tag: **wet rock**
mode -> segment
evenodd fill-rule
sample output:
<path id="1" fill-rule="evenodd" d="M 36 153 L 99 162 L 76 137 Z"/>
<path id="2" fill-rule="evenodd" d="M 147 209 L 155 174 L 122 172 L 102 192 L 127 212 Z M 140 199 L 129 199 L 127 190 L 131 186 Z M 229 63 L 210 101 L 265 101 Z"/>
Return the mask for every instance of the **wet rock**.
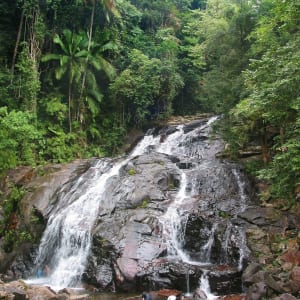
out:
<path id="1" fill-rule="evenodd" d="M 20 201 L 18 211 L 16 215 L 18 222 L 15 228 L 30 235 L 30 241 L 26 241 L 16 246 L 12 245 L 10 251 L 0 251 L 0 272 L 6 273 L 8 277 L 12 280 L 23 277 L 28 277 L 32 271 L 32 267 L 36 253 L 37 247 L 36 242 L 40 240 L 42 234 L 45 227 L 47 217 L 49 212 L 52 208 L 55 197 L 62 185 L 66 185 L 76 178 L 80 174 L 84 173 L 93 163 L 95 159 L 88 160 L 77 160 L 71 163 L 62 165 L 53 164 L 39 167 L 35 169 L 28 167 L 20 167 L 13 170 L 9 171 L 7 178 L 7 182 L 1 182 L 4 194 L 9 195 L 11 186 L 17 186 L 21 188 L 25 191 L 25 195 Z M 3 247 L 2 243 L 0 239 L 0 247 Z"/>
<path id="2" fill-rule="evenodd" d="M 27 184 L 25 188 L 32 192 L 27 193 L 22 200 L 21 206 L 23 213 L 26 209 L 32 209 L 33 205 L 44 217 L 48 217 L 47 216 L 53 200 L 53 197 L 57 192 L 62 185 L 69 183 L 78 176 L 83 173 L 95 163 L 95 159 L 88 160 L 77 160 L 71 163 L 63 165 L 55 165 L 49 166 L 49 170 L 45 171 L 45 175 L 36 177 L 36 179 L 31 181 Z"/>
<path id="3" fill-rule="evenodd" d="M 120 270 L 124 276 L 125 277 L 129 280 L 133 280 L 137 274 L 138 270 L 138 266 L 137 262 L 133 259 L 124 257 L 117 259 L 117 264 Z"/>
<path id="4" fill-rule="evenodd" d="M 235 293 L 237 294 L 242 292 L 242 284 L 240 271 L 232 269 L 231 270 L 227 270 L 220 272 L 221 271 L 217 272 L 215 271 L 211 273 L 210 272 L 209 278 L 210 288 L 212 292 L 217 294 L 218 295 L 227 295 L 229 290 L 231 293 Z"/>
<path id="5" fill-rule="evenodd" d="M 108 187 L 105 192 L 106 200 L 102 207 L 110 213 L 115 207 L 116 204 L 119 209 L 131 209 L 140 206 L 145 206 L 151 201 L 165 201 L 168 197 L 167 192 L 179 186 L 180 178 L 178 168 L 174 165 L 169 156 L 156 153 L 149 155 L 142 155 L 133 159 L 120 170 L 121 178 L 111 178 L 108 183 Z"/>
<path id="6" fill-rule="evenodd" d="M 116 259 L 115 249 L 109 242 L 98 235 L 93 235 L 93 242 L 91 250 L 91 254 L 88 258 L 86 269 L 82 276 L 82 280 L 84 284 L 90 285 L 100 290 L 110 290 L 113 284 L 114 274 L 113 263 Z"/>
<path id="7" fill-rule="evenodd" d="M 178 168 L 181 169 L 191 169 L 193 166 L 194 165 L 190 162 L 181 162 L 177 163 Z"/>
<path id="8" fill-rule="evenodd" d="M 185 250 L 193 260 L 202 260 L 202 262 L 211 262 L 217 264 L 239 265 L 239 261 L 242 236 L 240 236 L 240 232 L 233 227 L 225 220 L 219 220 L 217 224 L 214 214 L 209 217 L 206 215 L 191 213 L 188 218 L 186 226 L 186 232 L 185 241 L 183 247 Z M 227 232 L 227 241 L 224 240 L 224 232 Z"/>

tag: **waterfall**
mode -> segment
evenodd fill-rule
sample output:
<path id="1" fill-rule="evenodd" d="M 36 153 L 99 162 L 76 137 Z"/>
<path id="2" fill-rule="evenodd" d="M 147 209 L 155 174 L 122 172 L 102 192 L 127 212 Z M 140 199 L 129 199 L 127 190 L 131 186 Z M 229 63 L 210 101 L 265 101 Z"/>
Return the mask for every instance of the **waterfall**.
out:
<path id="1" fill-rule="evenodd" d="M 43 279 L 30 281 L 48 285 L 57 290 L 64 287 L 80 287 L 81 277 L 86 270 L 89 255 L 92 251 L 92 231 L 99 226 L 98 219 L 115 204 L 114 196 L 123 197 L 137 193 L 133 176 L 127 174 L 128 166 L 134 165 L 135 161 L 139 156 L 146 161 L 151 153 L 153 158 L 156 154 L 172 165 L 173 174 L 180 183 L 172 190 L 163 191 L 168 197 L 162 197 L 162 203 L 151 203 L 157 210 L 156 221 L 160 226 L 155 237 L 159 246 L 152 251 L 165 255 L 167 260 L 183 263 L 185 267 L 195 266 L 201 270 L 200 288 L 206 293 L 209 299 L 215 299 L 210 290 L 209 283 L 210 271 L 216 266 L 231 266 L 242 270 L 244 257 L 248 256 L 245 233 L 232 223 L 228 216 L 237 217 L 238 213 L 246 209 L 248 198 L 243 178 L 234 164 L 224 163 L 216 158 L 216 153 L 224 148 L 220 140 L 211 138 L 211 125 L 218 117 L 213 117 L 189 127 L 184 125 L 173 126 L 170 131 L 164 128 L 157 135 L 150 130 L 128 156 L 115 159 L 99 159 L 95 165 L 71 183 L 68 190 L 62 187 L 49 214 L 48 223 L 41 240 L 36 261 L 36 269 L 48 269 Z M 142 222 L 145 218 L 130 216 L 130 220 L 137 228 L 127 240 L 126 232 L 122 238 L 122 244 L 119 250 L 122 263 L 131 261 L 130 272 L 134 269 L 140 254 L 133 248 L 140 243 L 134 239 L 141 233 L 147 237 L 151 236 L 151 225 Z M 124 193 L 115 194 L 108 197 L 108 193 L 116 190 L 109 188 L 119 177 L 124 179 Z M 190 293 L 190 273 L 186 272 L 186 292 Z M 144 239 L 141 244 L 150 254 L 150 247 Z M 194 219 L 204 227 L 199 229 L 193 227 Z M 122 257 L 122 248 L 126 248 L 126 256 Z M 223 194 L 233 196 L 225 200 Z M 189 232 L 197 229 L 189 239 Z M 124 245 L 128 239 L 131 243 L 128 247 Z M 216 258 L 216 250 L 223 256 Z M 218 182 L 225 180 L 224 187 Z M 198 214 L 192 214 L 195 207 Z M 122 210 L 128 203 L 123 204 Z M 163 254 L 159 253 L 164 247 Z M 152 197 L 145 195 L 146 199 Z"/>
<path id="2" fill-rule="evenodd" d="M 158 142 L 155 138 L 146 135 L 133 151 L 126 159 L 122 159 L 113 165 L 111 161 L 104 160 L 100 160 L 90 169 L 94 172 L 87 178 L 86 173 L 79 177 L 73 188 L 66 193 L 62 193 L 57 205 L 51 214 L 48 221 L 46 229 L 43 234 L 35 263 L 37 272 L 44 272 L 43 278 L 30 278 L 28 282 L 48 285 L 57 290 L 66 287 L 80 287 L 81 275 L 84 271 L 91 244 L 91 232 L 99 213 L 99 209 L 104 199 L 103 195 L 105 191 L 107 181 L 112 177 L 117 175 L 122 167 L 134 156 L 140 155 L 147 151 L 148 147 Z M 80 188 L 81 193 L 76 192 Z"/>
<path id="3" fill-rule="evenodd" d="M 106 172 L 100 172 L 103 168 L 103 162 L 99 161 L 95 168 L 94 177 L 89 180 L 89 188 L 69 205 L 58 210 L 50 216 L 48 223 L 40 244 L 36 264 L 38 268 L 48 267 L 50 271 L 47 277 L 42 281 L 57 289 L 64 287 L 77 287 L 80 283 L 80 277 L 84 270 L 91 243 L 91 231 L 98 215 L 99 205 L 101 202 L 106 183 L 109 178 L 117 174 L 119 170 L 126 162 L 126 160 L 112 167 Z M 60 203 L 64 203 L 64 199 L 68 199 L 71 195 L 73 190 L 63 195 Z M 49 249 L 55 249 L 51 253 Z M 80 178 L 78 182 L 82 181 Z"/>

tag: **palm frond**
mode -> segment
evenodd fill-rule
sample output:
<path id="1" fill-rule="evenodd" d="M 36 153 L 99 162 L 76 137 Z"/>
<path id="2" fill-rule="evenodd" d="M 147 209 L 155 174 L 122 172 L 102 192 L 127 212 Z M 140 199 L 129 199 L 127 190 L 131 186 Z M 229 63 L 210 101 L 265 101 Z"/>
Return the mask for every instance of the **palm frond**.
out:
<path id="1" fill-rule="evenodd" d="M 45 54 L 45 55 L 41 57 L 41 61 L 44 62 L 46 62 L 52 60 L 60 60 L 60 55 L 52 53 L 48 53 L 50 54 Z"/>
<path id="2" fill-rule="evenodd" d="M 68 53 L 68 51 L 66 47 L 61 39 L 59 35 L 56 34 L 54 37 L 53 42 L 59 45 L 60 47 L 63 51 L 63 52 Z"/>

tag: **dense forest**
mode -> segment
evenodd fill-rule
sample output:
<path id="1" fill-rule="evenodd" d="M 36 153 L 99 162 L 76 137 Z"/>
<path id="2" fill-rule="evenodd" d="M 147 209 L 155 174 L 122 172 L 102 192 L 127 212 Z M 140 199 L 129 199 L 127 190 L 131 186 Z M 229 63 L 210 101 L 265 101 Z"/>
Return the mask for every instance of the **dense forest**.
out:
<path id="1" fill-rule="evenodd" d="M 246 166 L 251 173 L 266 182 L 270 187 L 262 197 L 276 199 L 283 208 L 295 204 L 300 193 L 300 3 L 296 0 L 1 0 L 0 8 L 0 172 L 22 165 L 34 166 L 50 162 L 59 163 L 70 161 L 77 158 L 118 154 L 125 135 L 131 128 L 143 128 L 164 120 L 171 116 L 209 112 L 223 116 L 219 129 L 227 143 L 226 152 L 232 158 L 238 158 L 242 151 L 262 152 L 261 159 L 249 161 Z"/>

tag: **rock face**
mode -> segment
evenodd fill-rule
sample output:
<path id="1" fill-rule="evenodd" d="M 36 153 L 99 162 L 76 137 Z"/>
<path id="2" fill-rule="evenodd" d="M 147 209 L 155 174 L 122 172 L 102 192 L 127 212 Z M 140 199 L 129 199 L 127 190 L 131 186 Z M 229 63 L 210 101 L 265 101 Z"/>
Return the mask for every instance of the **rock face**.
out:
<path id="1" fill-rule="evenodd" d="M 239 165 L 216 158 L 225 146 L 218 137 L 212 136 L 207 118 L 184 125 L 161 127 L 151 131 L 128 156 L 114 159 L 94 159 L 77 161 L 63 166 L 50 166 L 42 171 L 27 168 L 9 175 L 8 180 L 18 186 L 23 187 L 26 192 L 19 204 L 19 210 L 12 222 L 17 230 L 26 229 L 34 235 L 33 240 L 13 245 L 11 251 L 0 250 L 0 271 L 6 279 L 25 278 L 35 275 L 37 268 L 49 265 L 52 274 L 44 280 L 49 284 L 57 283 L 57 276 L 66 277 L 75 270 L 79 270 L 68 283 L 72 286 L 80 282 L 99 291 L 133 291 L 175 289 L 179 291 L 198 290 L 206 297 L 202 281 L 207 278 L 212 292 L 221 296 L 236 294 L 232 299 L 241 299 L 246 292 L 246 299 L 260 299 L 284 294 L 283 299 L 288 299 L 299 292 L 299 237 L 294 235 L 294 242 L 278 244 L 273 243 L 273 238 L 295 231 L 299 224 L 296 216 L 281 214 L 269 207 L 259 208 L 254 201 L 255 191 Z M 261 265 L 273 259 L 275 252 L 281 254 L 276 257 L 277 268 L 268 271 Z M 61 266 L 60 258 L 74 257 L 66 266 Z M 0 247 L 4 242 L 3 236 L 0 241 Z"/>
<path id="2" fill-rule="evenodd" d="M 298 215 L 291 213 L 282 212 L 270 207 L 250 207 L 239 215 L 250 223 L 247 230 L 247 241 L 252 254 L 251 262 L 243 273 L 242 279 L 247 292 L 246 299 L 262 299 L 263 297 L 273 299 L 296 299 L 293 295 L 298 296 L 300 289 L 300 277 L 297 275 L 299 271 L 300 256 L 299 246 L 300 242 L 300 238 L 298 229 L 300 225 Z"/>

